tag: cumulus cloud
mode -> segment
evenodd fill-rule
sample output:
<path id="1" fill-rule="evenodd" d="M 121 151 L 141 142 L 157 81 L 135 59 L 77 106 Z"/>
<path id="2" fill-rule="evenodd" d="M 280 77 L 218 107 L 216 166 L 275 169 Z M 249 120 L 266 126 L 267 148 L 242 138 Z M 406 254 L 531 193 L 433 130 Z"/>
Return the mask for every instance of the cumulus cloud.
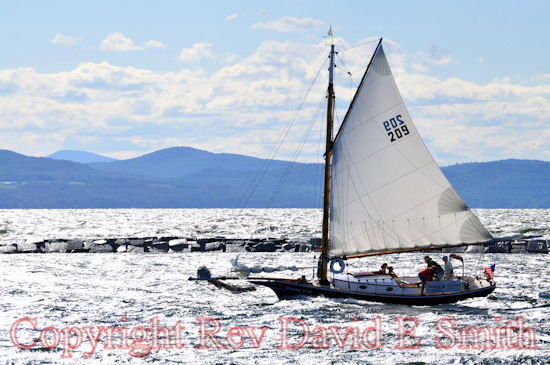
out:
<path id="1" fill-rule="evenodd" d="M 263 22 L 259 22 L 252 25 L 252 29 L 258 29 L 269 30 L 279 32 L 303 32 L 312 30 L 319 26 L 325 25 L 325 21 L 316 20 L 312 18 L 298 18 L 287 16 L 283 16 L 281 19 L 273 21 Z"/>
<path id="2" fill-rule="evenodd" d="M 421 64 L 412 64 L 411 67 L 413 70 L 418 72 L 423 73 L 427 71 L 427 68 Z"/>
<path id="3" fill-rule="evenodd" d="M 66 47 L 70 47 L 76 45 L 76 44 L 80 39 L 81 41 L 81 37 L 75 37 L 67 36 L 60 34 L 56 34 L 52 40 L 49 42 L 56 45 L 61 45 Z"/>
<path id="4" fill-rule="evenodd" d="M 279 158 L 290 158 L 323 102 L 326 88 L 326 48 L 323 43 L 266 41 L 247 57 L 240 58 L 211 72 L 183 69 L 173 72 L 116 66 L 106 62 L 88 62 L 66 72 L 42 73 L 29 68 L 0 70 L 0 127 L 3 131 L 0 141 L 0 147 L 31 154 L 46 154 L 62 148 L 67 141 L 79 141 L 81 149 L 101 148 L 111 155 L 137 155 L 154 149 L 180 145 L 186 145 L 218 152 L 235 152 L 267 157 L 290 121 L 296 121 Z M 456 78 L 440 78 L 429 75 L 429 71 L 415 68 L 416 57 L 405 54 L 395 42 L 386 39 L 384 47 L 401 93 L 416 125 L 436 159 L 441 163 L 509 158 L 533 158 L 550 160 L 550 125 L 546 122 L 550 111 L 550 77 L 546 75 L 520 83 L 504 78 L 482 83 Z M 373 39 L 365 46 L 353 48 L 340 38 L 334 38 L 338 48 L 350 50 L 340 52 L 337 64 L 350 70 L 354 83 L 342 72 L 336 72 L 336 88 L 338 116 L 343 117 L 376 43 Z M 192 46 L 184 59 L 192 60 L 214 55 L 212 44 L 203 43 Z M 318 150 L 319 141 L 315 138 L 306 142 L 301 159 L 313 161 Z M 318 78 L 298 117 L 295 112 L 320 69 Z M 318 137 L 324 118 L 319 117 L 315 129 Z"/>
<path id="5" fill-rule="evenodd" d="M 153 40 L 152 40 L 145 42 L 144 45 L 147 48 L 166 48 L 166 45 L 161 42 Z"/>
<path id="6" fill-rule="evenodd" d="M 226 21 L 230 21 L 236 19 L 238 16 L 238 14 L 234 13 L 233 14 L 227 15 L 225 18 Z"/>
<path id="7" fill-rule="evenodd" d="M 142 50 L 143 48 L 136 45 L 133 40 L 125 36 L 122 33 L 116 32 L 110 34 L 104 39 L 100 42 L 100 49 L 104 51 L 108 51 L 121 52 Z"/>
<path id="8" fill-rule="evenodd" d="M 100 45 L 100 49 L 104 51 L 120 52 L 135 51 L 141 51 L 148 48 L 164 48 L 167 46 L 161 42 L 154 40 L 150 40 L 146 42 L 141 46 L 136 45 L 133 40 L 125 36 L 124 34 L 116 32 L 109 34 L 106 38 L 101 41 Z"/>
<path id="9" fill-rule="evenodd" d="M 192 48 L 184 48 L 181 52 L 179 56 L 179 60 L 185 62 L 195 62 L 202 59 L 214 57 L 214 52 L 212 43 L 199 42 L 199 43 L 194 44 Z"/>

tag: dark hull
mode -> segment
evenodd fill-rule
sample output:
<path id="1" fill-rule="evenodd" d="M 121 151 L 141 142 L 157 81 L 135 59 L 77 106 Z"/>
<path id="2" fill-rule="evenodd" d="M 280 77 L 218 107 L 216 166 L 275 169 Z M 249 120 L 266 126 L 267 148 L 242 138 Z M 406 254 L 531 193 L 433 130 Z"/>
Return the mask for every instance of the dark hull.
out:
<path id="1" fill-rule="evenodd" d="M 369 294 L 323 286 L 313 285 L 308 283 L 304 284 L 291 281 L 276 279 L 271 280 L 267 279 L 261 279 L 259 280 L 250 280 L 252 283 L 268 287 L 273 290 L 280 299 L 292 299 L 302 296 L 323 296 L 331 298 L 353 298 L 367 301 L 398 304 L 413 305 L 420 305 L 424 306 L 451 303 L 470 298 L 487 296 L 495 290 L 496 284 L 485 288 L 454 293 L 442 294 L 432 294 L 421 296 L 391 295 L 383 295 Z"/>

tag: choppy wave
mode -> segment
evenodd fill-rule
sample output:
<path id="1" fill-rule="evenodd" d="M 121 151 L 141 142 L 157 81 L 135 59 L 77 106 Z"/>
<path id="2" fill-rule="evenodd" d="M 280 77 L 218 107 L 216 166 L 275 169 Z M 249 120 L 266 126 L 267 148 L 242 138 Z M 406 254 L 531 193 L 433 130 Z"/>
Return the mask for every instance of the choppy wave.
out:
<path id="1" fill-rule="evenodd" d="M 459 303 L 427 307 L 414 307 L 364 302 L 352 299 L 307 298 L 281 301 L 267 288 L 259 287 L 254 291 L 236 295 L 203 282 L 190 282 L 187 278 L 195 275 L 197 267 L 204 265 L 210 268 L 214 276 L 232 275 L 235 253 L 187 253 L 183 254 L 94 254 L 0 255 L 0 304 L 3 309 L 0 315 L 0 356 L 5 363 L 40 363 L 61 362 L 62 349 L 46 351 L 39 346 L 32 350 L 17 350 L 10 340 L 9 330 L 16 319 L 26 316 L 37 318 L 38 328 L 76 326 L 115 326 L 131 328 L 150 325 L 150 318 L 158 317 L 162 325 L 173 326 L 179 321 L 186 326 L 184 336 L 186 345 L 181 349 L 153 350 L 144 360 L 155 362 L 265 364 L 294 362 L 323 364 L 337 362 L 382 364 L 399 363 L 480 363 L 495 364 L 517 362 L 543 363 L 550 355 L 550 306 L 548 278 L 550 264 L 549 255 L 521 255 L 485 254 L 477 267 L 496 262 L 497 289 L 490 298 L 474 298 Z M 462 350 L 457 347 L 446 350 L 436 349 L 437 321 L 445 318 L 455 321 L 456 327 L 497 327 L 520 318 L 524 325 L 535 328 L 537 350 Z M 377 350 L 351 349 L 349 343 L 341 350 L 332 338 L 329 348 L 323 350 L 312 348 L 311 342 L 297 349 L 281 349 L 281 318 L 295 318 L 303 320 L 311 331 L 316 327 L 340 326 L 344 337 L 344 326 L 355 326 L 364 331 L 378 315 L 381 319 L 381 339 L 385 346 Z M 248 339 L 240 349 L 217 349 L 210 341 L 211 349 L 195 349 L 201 342 L 199 318 L 212 318 L 218 321 L 221 329 L 217 338 L 227 345 L 226 332 L 233 326 L 254 326 L 257 330 L 264 326 L 268 328 L 260 347 L 256 349 Z M 260 264 L 271 267 L 283 267 L 291 263 L 302 268 L 297 271 L 282 271 L 276 275 L 297 277 L 301 275 L 313 276 L 314 254 L 260 254 L 246 253 L 239 256 L 239 263 L 250 267 Z M 415 341 L 421 340 L 419 350 L 394 349 L 399 343 L 398 318 L 417 318 Z M 422 265 L 422 255 L 410 253 L 384 257 L 401 274 L 416 272 Z M 129 363 L 133 360 L 127 350 L 111 350 L 100 347 L 89 361 L 105 363 Z M 378 267 L 381 257 L 350 261 L 350 271 Z M 63 360 L 63 363 L 87 363 L 81 356 L 90 349 L 90 342 L 85 342 L 73 352 L 73 360 Z M 301 326 L 293 325 L 288 338 L 290 344 L 299 344 L 302 338 Z M 464 254 L 467 265 L 475 265 L 480 257 L 475 254 Z M 21 338 L 26 341 L 39 333 L 21 331 Z M 239 280 L 230 283 L 239 285 Z"/>
<path id="2" fill-rule="evenodd" d="M 17 319 L 24 317 L 36 318 L 38 328 L 78 326 L 133 328 L 151 325 L 150 320 L 157 317 L 161 325 L 174 326 L 179 321 L 186 327 L 182 334 L 186 346 L 169 350 L 154 350 L 143 360 L 151 362 L 263 364 L 286 363 L 359 363 L 382 364 L 407 363 L 484 364 L 522 363 L 543 364 L 550 356 L 550 255 L 465 254 L 466 272 L 474 275 L 488 265 L 496 262 L 497 289 L 491 296 L 431 307 L 415 307 L 364 302 L 352 299 L 307 298 L 280 301 L 268 288 L 237 294 L 200 282 L 187 281 L 201 265 L 208 266 L 213 276 L 234 275 L 235 253 L 176 253 L 172 254 L 86 254 L 0 255 L 0 357 L 3 363 L 135 363 L 128 349 L 106 349 L 101 345 L 90 359 L 83 359 L 84 353 L 90 351 L 90 343 L 86 340 L 72 352 L 73 359 L 62 359 L 63 349 L 46 350 L 40 344 L 29 350 L 16 349 L 10 338 L 10 328 Z M 253 235 L 300 237 L 308 238 L 320 234 L 320 210 L 248 210 L 242 211 L 216 210 L 174 210 L 0 211 L 0 235 L 3 240 L 18 240 L 30 237 L 102 237 L 166 235 L 246 237 Z M 495 328 L 517 320 L 535 330 L 537 349 L 513 349 L 487 350 L 460 349 L 458 345 L 446 350 L 436 348 L 436 338 L 441 336 L 435 325 L 442 319 L 454 320 L 456 328 Z M 338 326 L 343 339 L 345 326 L 367 329 L 380 316 L 382 347 L 378 349 L 350 348 L 351 341 L 341 349 L 332 336 L 327 349 L 313 349 L 311 340 L 297 349 L 281 349 L 281 319 L 291 318 L 303 320 L 311 331 L 321 327 L 330 335 L 329 326 Z M 313 277 L 317 259 L 313 253 L 241 253 L 236 266 L 278 268 L 277 276 Z M 476 210 L 482 221 L 495 233 L 504 235 L 530 228 L 542 229 L 548 236 L 549 210 Z M 347 261 L 349 271 L 373 270 L 384 260 L 393 266 L 398 275 L 413 274 L 424 266 L 421 253 L 406 253 Z M 256 335 L 262 327 L 268 328 L 258 349 L 247 337 L 239 350 L 228 347 L 227 332 L 233 326 L 255 327 Z M 210 339 L 210 349 L 196 349 L 201 342 L 200 323 L 197 318 L 209 318 L 217 320 L 221 330 L 215 337 L 228 348 L 218 350 Z M 408 338 L 408 344 L 421 340 L 417 350 L 395 349 L 399 344 L 399 319 L 405 317 L 416 319 L 415 339 Z M 28 325 L 21 325 L 20 340 L 29 342 L 40 334 Z M 288 335 L 289 344 L 299 344 L 302 338 L 302 326 L 295 324 Z M 246 287 L 247 283 L 236 280 L 232 284 Z"/>
<path id="3" fill-rule="evenodd" d="M 256 238 L 274 237 L 278 238 L 305 239 L 320 237 L 322 211 L 318 209 L 98 209 L 58 210 L 41 209 L 37 210 L 0 210 L 0 244 L 15 243 L 26 240 L 40 241 L 45 239 L 74 238 L 86 239 L 91 238 L 145 237 L 164 236 L 199 237 Z M 550 238 L 550 209 L 539 210 L 491 209 L 476 209 L 475 212 L 486 227 L 497 237 L 526 232 Z"/>
<path id="4" fill-rule="evenodd" d="M 22 240 L 37 240 L 61 238 L 102 238 L 167 236 L 198 237 L 256 238 L 273 237 L 282 238 L 307 239 L 320 236 L 320 224 L 322 212 L 317 209 L 99 209 L 57 210 L 42 209 L 38 210 L 0 210 L 0 243 L 11 243 Z"/>

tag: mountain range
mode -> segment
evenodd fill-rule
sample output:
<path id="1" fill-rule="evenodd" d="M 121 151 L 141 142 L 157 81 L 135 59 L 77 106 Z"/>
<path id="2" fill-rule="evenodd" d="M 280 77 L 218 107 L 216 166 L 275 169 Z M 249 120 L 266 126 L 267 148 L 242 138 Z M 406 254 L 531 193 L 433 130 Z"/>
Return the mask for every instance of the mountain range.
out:
<path id="1" fill-rule="evenodd" d="M 47 157 L 31 157 L 0 149 L 0 208 L 207 208 L 278 207 L 319 208 L 321 204 L 323 166 L 319 164 L 297 163 L 292 164 L 288 161 L 270 160 L 235 154 L 213 153 L 188 147 L 178 147 L 165 149 L 127 160 L 116 160 L 83 151 L 60 151 Z M 531 160 L 500 160 L 502 161 L 467 163 L 443 167 L 443 171 L 463 199 L 473 208 L 550 208 L 550 162 Z"/>
<path id="2" fill-rule="evenodd" d="M 106 162 L 115 161 L 116 159 L 93 153 L 84 151 L 66 150 L 60 150 L 46 157 L 52 158 L 50 159 L 64 160 L 81 163 Z"/>

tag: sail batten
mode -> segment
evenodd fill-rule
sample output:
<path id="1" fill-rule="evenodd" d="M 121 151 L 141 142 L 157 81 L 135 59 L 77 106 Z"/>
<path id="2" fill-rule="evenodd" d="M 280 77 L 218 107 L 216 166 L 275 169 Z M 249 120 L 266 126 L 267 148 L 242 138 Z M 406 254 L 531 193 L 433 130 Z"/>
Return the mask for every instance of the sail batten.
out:
<path id="1" fill-rule="evenodd" d="M 333 144 L 331 170 L 331 199 L 329 252 L 331 257 L 357 255 L 434 247 L 444 247 L 485 242 L 491 240 L 491 236 L 458 195 L 440 169 L 420 137 L 402 100 L 380 42 L 377 47 Z"/>

